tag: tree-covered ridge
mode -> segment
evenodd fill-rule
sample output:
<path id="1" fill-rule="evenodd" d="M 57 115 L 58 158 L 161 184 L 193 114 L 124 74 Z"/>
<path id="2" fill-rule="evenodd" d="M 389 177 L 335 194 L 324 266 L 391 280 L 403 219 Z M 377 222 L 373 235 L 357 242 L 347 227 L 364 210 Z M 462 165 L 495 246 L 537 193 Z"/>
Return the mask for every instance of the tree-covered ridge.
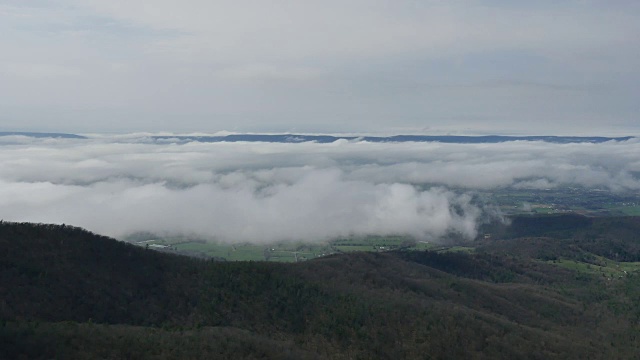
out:
<path id="1" fill-rule="evenodd" d="M 87 139 L 87 137 L 81 135 L 64 133 L 59 133 L 37 132 L 4 132 L 0 131 L 0 137 L 5 136 L 20 136 L 38 138 L 54 138 L 77 139 Z"/>
<path id="2" fill-rule="evenodd" d="M 539 259 L 548 260 L 563 258 L 575 258 L 601 256 L 615 261 L 640 262 L 640 217 L 602 217 L 592 218 L 579 215 L 570 214 L 568 215 L 534 216 L 521 216 L 513 217 L 510 225 L 498 224 L 487 226 L 484 230 L 491 234 L 492 240 L 479 244 L 478 248 L 487 252 L 515 254 Z"/>
<path id="3" fill-rule="evenodd" d="M 70 226 L 0 223 L 0 341 L 11 346 L 0 346 L 0 357 L 52 358 L 64 353 L 64 358 L 214 358 L 485 358 L 632 358 L 639 343 L 640 283 L 636 273 L 612 280 L 579 272 L 533 258 L 530 252 L 507 251 L 513 244 L 532 242 L 536 237 L 498 240 L 478 246 L 476 253 L 417 252 L 359 253 L 332 256 L 297 264 L 254 262 L 214 262 L 165 254 L 123 243 Z M 581 235 L 565 240 L 590 244 L 590 237 Z M 622 228 L 634 230 L 635 220 L 622 219 Z M 635 247 L 632 240 L 623 250 L 632 255 Z M 606 223 L 594 228 L 604 230 Z M 563 241 L 548 237 L 546 241 Z"/>

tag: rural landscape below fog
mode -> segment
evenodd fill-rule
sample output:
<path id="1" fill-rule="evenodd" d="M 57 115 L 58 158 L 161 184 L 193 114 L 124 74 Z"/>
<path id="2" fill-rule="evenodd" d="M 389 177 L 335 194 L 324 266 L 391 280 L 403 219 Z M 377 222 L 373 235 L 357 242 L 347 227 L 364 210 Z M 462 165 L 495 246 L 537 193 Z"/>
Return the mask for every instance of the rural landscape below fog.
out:
<path id="1" fill-rule="evenodd" d="M 8 1 L 0 1 L 0 288 L 0 359 L 635 359 L 640 347 L 640 116 L 636 94 L 640 93 L 640 7 L 633 1 L 502 2 L 498 1 L 318 1 L 265 3 L 254 1 Z"/>

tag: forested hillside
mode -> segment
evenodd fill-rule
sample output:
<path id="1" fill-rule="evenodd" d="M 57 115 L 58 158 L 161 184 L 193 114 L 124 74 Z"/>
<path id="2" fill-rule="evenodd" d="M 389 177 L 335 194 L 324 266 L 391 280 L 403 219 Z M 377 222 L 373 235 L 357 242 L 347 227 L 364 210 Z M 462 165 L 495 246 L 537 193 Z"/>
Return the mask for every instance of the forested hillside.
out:
<path id="1" fill-rule="evenodd" d="M 639 219 L 558 219 L 515 220 L 511 228 L 494 228 L 491 239 L 481 241 L 471 253 L 449 251 L 358 253 L 331 256 L 296 264 L 256 262 L 216 262 L 159 253 L 68 226 L 0 223 L 0 357 L 5 358 L 313 358 L 342 359 L 359 358 L 466 358 L 473 359 L 506 358 L 512 359 L 633 358 L 640 343 L 640 277 L 631 261 L 639 260 Z"/>

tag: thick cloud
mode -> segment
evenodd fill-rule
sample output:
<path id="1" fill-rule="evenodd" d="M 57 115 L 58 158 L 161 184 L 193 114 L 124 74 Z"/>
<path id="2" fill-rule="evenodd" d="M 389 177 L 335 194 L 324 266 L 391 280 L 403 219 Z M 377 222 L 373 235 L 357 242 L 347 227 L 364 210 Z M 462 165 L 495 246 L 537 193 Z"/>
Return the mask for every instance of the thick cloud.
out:
<path id="1" fill-rule="evenodd" d="M 471 238 L 475 236 L 478 224 L 493 211 L 472 195 L 475 189 L 518 188 L 551 188 L 561 186 L 578 186 L 602 188 L 614 191 L 640 191 L 640 142 L 635 140 L 597 144 L 552 144 L 541 142 L 511 142 L 499 144 L 385 143 L 337 141 L 331 144 L 219 143 L 157 144 L 144 137 L 93 138 L 88 140 L 35 139 L 3 137 L 0 142 L 0 216 L 3 220 L 68 223 L 109 235 L 122 236 L 135 231 L 191 234 L 228 241 L 318 240 L 356 234 L 406 234 L 434 240 L 452 232 Z"/>

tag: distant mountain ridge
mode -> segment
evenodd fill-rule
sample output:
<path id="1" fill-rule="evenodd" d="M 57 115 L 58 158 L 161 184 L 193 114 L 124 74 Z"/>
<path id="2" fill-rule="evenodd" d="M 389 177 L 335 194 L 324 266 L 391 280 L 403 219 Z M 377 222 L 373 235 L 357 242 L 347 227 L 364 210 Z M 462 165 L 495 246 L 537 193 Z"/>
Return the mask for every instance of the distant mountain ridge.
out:
<path id="1" fill-rule="evenodd" d="M 0 136 L 21 136 L 39 138 L 56 138 L 77 139 L 87 139 L 87 137 L 75 134 L 61 133 L 37 132 L 0 132 Z"/>
<path id="2" fill-rule="evenodd" d="M 426 142 L 434 142 L 458 144 L 483 144 L 500 143 L 512 141 L 543 141 L 549 143 L 563 144 L 570 143 L 601 143 L 609 141 L 625 141 L 635 138 L 634 136 L 612 137 L 595 136 L 591 137 L 583 136 L 517 136 L 495 135 L 472 136 L 460 135 L 403 135 L 381 136 L 331 135 L 287 133 L 283 134 L 232 134 L 219 136 L 215 135 L 155 135 L 147 137 L 155 142 L 174 142 L 178 143 L 199 142 L 207 143 L 228 142 L 255 142 L 278 143 L 303 143 L 307 142 L 324 143 L 332 143 L 340 140 L 355 141 L 363 141 L 379 143 Z M 86 136 L 68 133 L 40 132 L 0 132 L 0 136 L 20 136 L 40 138 L 89 139 Z"/>
<path id="3" fill-rule="evenodd" d="M 464 144 L 491 143 L 499 143 L 511 141 L 541 141 L 560 144 L 569 143 L 600 143 L 610 141 L 626 141 L 634 138 L 633 136 L 619 137 L 588 137 L 566 136 L 506 136 L 498 135 L 476 136 L 438 135 L 406 135 L 384 136 L 351 136 L 317 135 L 283 134 L 234 134 L 222 136 L 152 136 L 151 138 L 156 141 L 201 142 L 259 142 L 282 143 L 301 143 L 305 142 L 330 143 L 340 140 L 350 141 L 355 140 L 379 143 L 422 142 L 434 142 Z"/>

